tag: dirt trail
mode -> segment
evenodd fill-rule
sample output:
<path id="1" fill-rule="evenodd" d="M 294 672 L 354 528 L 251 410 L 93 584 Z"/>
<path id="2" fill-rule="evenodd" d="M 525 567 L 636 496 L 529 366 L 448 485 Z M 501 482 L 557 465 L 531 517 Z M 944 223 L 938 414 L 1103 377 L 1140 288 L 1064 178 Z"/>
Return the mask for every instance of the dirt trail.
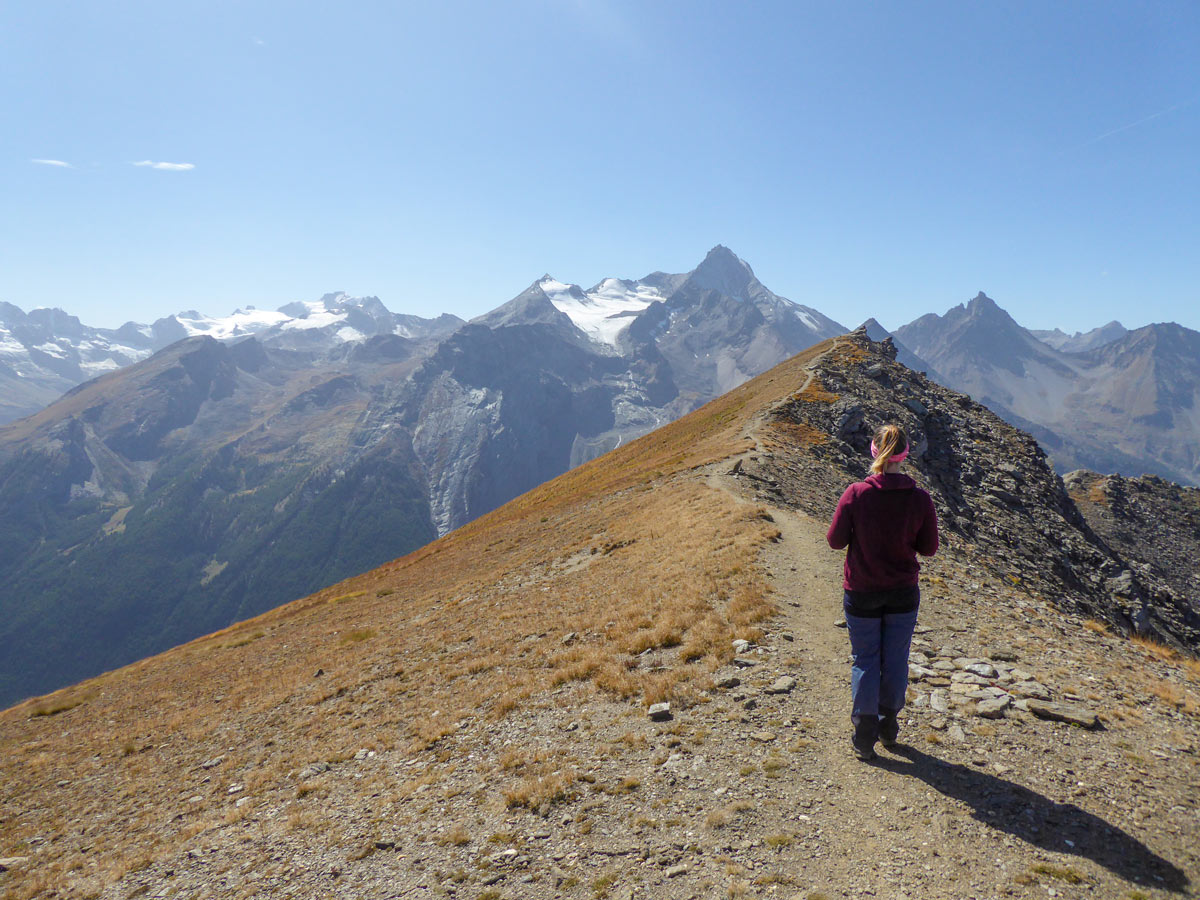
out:
<path id="1" fill-rule="evenodd" d="M 814 873 L 813 888 L 836 887 L 849 895 L 889 898 L 952 896 L 942 891 L 963 876 L 960 853 L 946 853 L 946 818 L 961 814 L 952 803 L 906 772 L 913 765 L 902 755 L 881 751 L 878 764 L 862 763 L 851 754 L 849 718 L 849 644 L 845 630 L 834 625 L 840 618 L 842 553 L 829 550 L 824 540 L 825 524 L 796 511 L 773 510 L 782 538 L 768 549 L 764 563 L 783 612 L 777 630 L 791 632 L 801 664 L 791 706 L 803 725 L 806 741 L 811 742 L 803 767 L 795 770 L 780 791 L 798 799 L 792 818 L 799 833 L 811 835 L 813 853 L 821 863 Z M 708 484 L 741 497 L 743 490 L 731 476 L 711 475 Z M 903 738 L 912 738 L 914 725 L 902 714 Z"/>
<path id="2" fill-rule="evenodd" d="M 929 727 L 946 729 L 946 718 L 912 706 L 901 714 L 901 745 L 894 753 L 877 746 L 878 760 L 868 763 L 854 758 L 850 744 L 849 640 L 840 626 L 843 552 L 829 550 L 825 540 L 826 522 L 767 502 L 782 537 L 764 553 L 763 564 L 782 611 L 771 636 L 793 635 L 798 684 L 786 707 L 802 726 L 807 751 L 770 794 L 797 838 L 797 884 L 810 886 L 795 896 L 926 898 L 1099 896 L 1124 898 L 1191 895 L 1186 876 L 1108 819 L 1079 808 L 1064 791 L 1060 799 L 1028 776 L 1057 754 L 1053 736 L 1032 733 L 1020 721 L 1004 723 L 1010 730 L 999 730 L 983 719 L 950 717 L 951 730 L 963 728 L 953 740 Z M 977 622 L 964 604 L 925 597 L 917 638 L 935 647 L 967 643 Z M 730 460 L 709 471 L 706 483 L 748 503 L 765 504 L 751 479 L 733 475 Z M 1104 737 L 1083 733 L 1075 741 L 1101 745 Z M 941 570 L 940 558 L 925 565 L 930 573 Z"/>

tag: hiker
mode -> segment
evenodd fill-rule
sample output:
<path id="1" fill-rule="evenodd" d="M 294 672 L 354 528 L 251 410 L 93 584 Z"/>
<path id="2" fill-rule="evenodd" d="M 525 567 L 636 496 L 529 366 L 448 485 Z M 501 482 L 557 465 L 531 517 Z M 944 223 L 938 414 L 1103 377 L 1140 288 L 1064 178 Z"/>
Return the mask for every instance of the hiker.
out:
<path id="1" fill-rule="evenodd" d="M 860 759 L 872 760 L 877 739 L 890 749 L 898 744 L 899 726 L 897 716 L 904 705 L 908 679 L 908 657 L 920 602 L 917 555 L 934 556 L 939 542 L 936 515 L 930 495 L 898 470 L 911 449 L 904 429 L 890 423 L 878 429 L 871 443 L 872 462 L 869 477 L 848 487 L 840 499 L 827 534 L 828 545 L 834 549 L 848 548 L 844 566 L 844 611 L 853 657 L 851 680 L 852 700 L 853 750 Z"/>

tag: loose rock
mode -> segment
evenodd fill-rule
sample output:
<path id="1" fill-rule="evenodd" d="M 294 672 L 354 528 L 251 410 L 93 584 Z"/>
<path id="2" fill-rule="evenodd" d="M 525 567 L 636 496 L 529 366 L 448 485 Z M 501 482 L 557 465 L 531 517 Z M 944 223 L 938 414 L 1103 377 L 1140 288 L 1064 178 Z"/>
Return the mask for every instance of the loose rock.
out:
<path id="1" fill-rule="evenodd" d="M 1043 685 L 1034 681 L 1025 681 L 1013 684 L 1010 688 L 1010 692 L 1019 697 L 1025 697 L 1041 701 L 1048 701 L 1052 698 L 1049 690 Z"/>
<path id="2" fill-rule="evenodd" d="M 1011 699 L 1007 694 L 999 697 L 982 700 L 978 705 L 976 711 L 976 715 L 986 718 L 1003 718 L 1004 712 L 1011 703 Z"/>
<path id="3" fill-rule="evenodd" d="M 796 677 L 788 676 L 780 676 L 771 686 L 764 689 L 764 693 L 771 694 L 785 694 L 791 692 L 795 687 L 797 683 Z"/>
<path id="4" fill-rule="evenodd" d="M 663 721 L 671 719 L 670 704 L 668 701 L 651 705 L 648 710 L 648 715 L 651 720 L 656 721 Z"/>
<path id="5" fill-rule="evenodd" d="M 1040 700 L 1028 699 L 1027 704 L 1028 710 L 1040 718 L 1064 722 L 1088 729 L 1095 728 L 1099 723 L 1096 714 L 1083 707 L 1073 705 L 1049 703 Z"/>

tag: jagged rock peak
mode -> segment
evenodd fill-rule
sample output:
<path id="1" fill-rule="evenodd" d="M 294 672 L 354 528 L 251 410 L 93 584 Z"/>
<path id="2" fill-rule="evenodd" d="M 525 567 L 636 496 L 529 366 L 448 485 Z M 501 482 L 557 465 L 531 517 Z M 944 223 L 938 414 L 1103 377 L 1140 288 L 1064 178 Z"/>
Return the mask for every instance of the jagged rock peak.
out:
<path id="1" fill-rule="evenodd" d="M 859 326 L 857 330 L 863 331 L 874 341 L 882 341 L 892 337 L 891 332 L 882 326 L 874 317 L 870 317 Z"/>
<path id="2" fill-rule="evenodd" d="M 884 330 L 882 336 L 878 338 L 874 337 L 870 325 L 874 324 L 876 329 L 883 330 L 873 318 L 862 324 L 848 334 L 848 338 L 856 345 L 869 353 L 880 355 L 891 361 L 895 361 L 897 354 L 897 349 L 891 335 Z"/>
<path id="3" fill-rule="evenodd" d="M 969 312 L 977 314 L 987 314 L 997 312 L 1003 312 L 1002 308 L 991 298 L 980 290 L 974 298 L 966 304 L 966 308 Z"/>
<path id="4" fill-rule="evenodd" d="M 757 280 L 750 266 L 724 245 L 719 244 L 708 252 L 705 258 L 690 274 L 690 280 L 702 287 L 716 290 L 740 299 L 746 299 L 746 288 Z"/>

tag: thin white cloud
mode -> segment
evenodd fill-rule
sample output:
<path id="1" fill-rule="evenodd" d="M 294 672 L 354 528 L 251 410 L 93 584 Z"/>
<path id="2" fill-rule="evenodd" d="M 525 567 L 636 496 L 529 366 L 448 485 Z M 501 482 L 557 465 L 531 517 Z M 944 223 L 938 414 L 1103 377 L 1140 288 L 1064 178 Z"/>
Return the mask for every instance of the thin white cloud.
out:
<path id="1" fill-rule="evenodd" d="M 30 160 L 32 163 L 56 167 L 69 168 L 74 168 L 71 164 L 65 161 L 53 159 L 42 159 L 36 158 Z"/>
<path id="2" fill-rule="evenodd" d="M 1111 130 L 1092 138 L 1080 145 L 1080 148 L 1087 147 L 1111 137 L 1192 105 L 1197 102 L 1197 97 L 1193 99 L 1177 104 Z"/>
<path id="3" fill-rule="evenodd" d="M 132 162 L 132 165 L 140 167 L 147 167 L 159 170 L 168 171 L 187 171 L 195 168 L 194 164 L 187 163 L 158 162 L 147 160 Z"/>

